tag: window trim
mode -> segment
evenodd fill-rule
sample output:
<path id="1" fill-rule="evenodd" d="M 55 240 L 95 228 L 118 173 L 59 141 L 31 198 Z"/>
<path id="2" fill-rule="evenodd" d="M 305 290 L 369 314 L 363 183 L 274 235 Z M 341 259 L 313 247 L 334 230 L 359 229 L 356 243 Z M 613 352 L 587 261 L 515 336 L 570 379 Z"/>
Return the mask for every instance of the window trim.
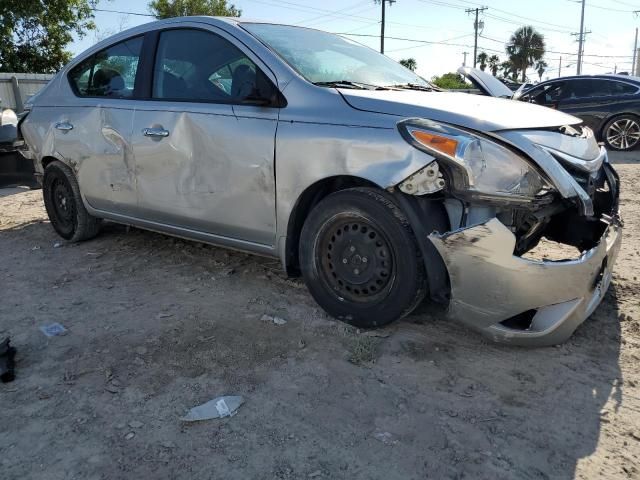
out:
<path id="1" fill-rule="evenodd" d="M 136 95 L 140 78 L 139 74 L 144 56 L 144 49 L 146 37 L 148 33 L 141 33 L 130 37 L 119 40 L 112 43 L 86 57 L 79 60 L 66 72 L 66 79 L 75 97 L 83 99 L 98 99 L 121 100 L 128 100 L 137 99 Z M 90 81 L 92 80 L 94 73 L 96 55 L 117 45 L 123 43 L 133 40 L 138 38 L 142 38 L 142 44 L 139 55 L 138 64 L 136 68 L 134 88 L 131 97 L 113 97 L 93 95 L 81 95 L 79 92 L 75 83 L 71 78 L 71 74 L 76 68 L 89 59 L 93 59 L 91 66 Z"/>
<path id="2" fill-rule="evenodd" d="M 143 74 L 146 82 L 141 87 L 141 93 L 145 94 L 135 99 L 140 100 L 162 102 L 200 104 L 228 105 L 247 106 L 255 107 L 255 105 L 248 104 L 232 100 L 228 101 L 222 100 L 205 100 L 187 99 L 157 98 L 153 97 L 153 85 L 155 74 L 155 67 L 158 53 L 158 49 L 161 33 L 174 30 L 191 30 L 200 31 L 214 35 L 230 43 L 239 50 L 254 64 L 267 79 L 275 90 L 277 98 L 276 102 L 269 105 L 260 106 L 260 108 L 283 108 L 287 106 L 287 102 L 277 85 L 270 76 L 265 73 L 263 68 L 242 48 L 236 43 L 222 35 L 209 29 L 190 25 L 173 25 L 165 28 L 156 29 L 146 34 L 149 38 L 149 46 L 144 42 L 142 52 L 145 58 L 149 60 L 145 65 L 145 70 Z"/>

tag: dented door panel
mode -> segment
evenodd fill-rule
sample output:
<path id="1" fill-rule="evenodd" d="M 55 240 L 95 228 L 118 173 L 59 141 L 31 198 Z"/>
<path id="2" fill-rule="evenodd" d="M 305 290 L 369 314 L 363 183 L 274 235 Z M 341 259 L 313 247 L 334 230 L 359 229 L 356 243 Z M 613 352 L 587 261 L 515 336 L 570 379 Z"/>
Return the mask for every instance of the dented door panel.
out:
<path id="1" fill-rule="evenodd" d="M 73 168 L 77 175 L 86 201 L 91 208 L 122 214 L 134 213 L 137 201 L 135 187 L 135 165 L 130 143 L 133 109 L 119 107 L 123 104 L 113 104 L 118 101 L 102 101 L 99 105 L 64 107 L 43 107 L 30 114 L 30 122 L 44 121 L 49 125 L 53 125 L 49 132 L 50 140 L 49 146 L 44 155 L 54 156 L 64 161 Z"/>
<path id="2" fill-rule="evenodd" d="M 276 113 L 271 113 L 272 117 L 235 116 L 232 105 L 216 104 L 198 104 L 145 102 L 135 113 L 132 141 L 137 165 L 138 216 L 154 222 L 206 232 L 226 237 L 267 245 L 273 245 L 275 232 L 275 204 L 273 162 L 274 140 L 277 122 Z M 148 137 L 142 131 L 147 128 L 160 128 L 169 132 L 167 137 Z"/>

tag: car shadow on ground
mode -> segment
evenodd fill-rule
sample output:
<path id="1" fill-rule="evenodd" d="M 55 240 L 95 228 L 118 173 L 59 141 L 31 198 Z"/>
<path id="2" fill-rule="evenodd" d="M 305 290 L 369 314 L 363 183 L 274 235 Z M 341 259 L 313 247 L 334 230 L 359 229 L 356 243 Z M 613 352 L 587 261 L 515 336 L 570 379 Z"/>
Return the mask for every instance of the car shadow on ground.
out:
<path id="1" fill-rule="evenodd" d="M 103 348 L 102 329 L 105 324 L 120 343 L 109 355 L 110 371 L 128 371 L 132 388 L 146 390 L 145 403 L 164 409 L 180 394 L 187 404 L 197 404 L 204 396 L 184 387 L 194 382 L 225 381 L 252 400 L 233 421 L 235 451 L 243 451 L 246 479 L 256 472 L 272 472 L 275 479 L 283 468 L 301 475 L 308 470 L 309 447 L 323 455 L 322 469 L 332 478 L 461 478 L 574 478 L 577 462 L 595 452 L 603 425 L 621 408 L 620 333 L 617 284 L 613 285 L 601 306 L 567 343 L 556 348 L 525 349 L 491 344 L 465 328 L 445 320 L 442 310 L 422 306 L 418 313 L 371 335 L 333 321 L 319 311 L 299 281 L 285 280 L 274 261 L 111 224 L 94 241 L 52 248 L 59 240 L 48 224 L 32 223 L 1 232 L 0 251 L 13 252 L 0 263 L 0 274 L 11 284 L 6 298 L 33 298 L 34 288 L 39 292 L 37 303 L 46 305 L 45 311 L 17 302 L 5 302 L 0 309 L 0 331 L 14 328 L 7 319 L 46 313 L 50 321 L 64 306 L 63 319 L 74 334 L 63 338 L 68 344 L 53 363 L 43 351 L 37 359 L 21 359 L 56 379 L 67 374 L 57 370 L 70 363 L 83 370 L 97 367 L 95 357 L 83 358 L 81 352 L 88 345 Z M 195 453 L 180 445 L 171 451 L 175 460 L 199 464 L 190 474 L 206 473 L 213 463 L 225 462 L 225 451 Z M 135 463 L 147 446 L 110 444 L 112 457 L 131 458 L 131 473 L 148 476 L 151 466 Z M 32 425 L 36 418 L 25 418 L 21 410 L 30 406 L 28 391 L 7 412 L 22 421 L 7 425 L 9 438 L 19 438 L 24 424 Z M 277 330 L 255 320 L 265 308 L 289 319 L 286 326 Z M 159 339 L 145 344 L 145 363 L 136 366 L 130 353 L 146 337 Z M 184 434 L 169 417 L 160 428 L 164 437 L 175 439 Z M 190 443 L 207 443 L 209 434 L 205 427 L 189 429 Z M 283 448 L 267 439 L 291 436 L 302 439 Z M 158 322 L 156 315 L 159 309 L 170 308 L 170 316 Z M 45 444 L 52 437 L 60 426 L 43 431 Z M 117 410 L 136 408 L 123 397 Z M 88 445 L 104 432 L 86 432 Z M 117 420 L 110 420 L 103 428 L 110 432 Z M 610 398 L 614 411 L 602 412 Z M 221 312 L 211 320 L 203 312 Z M 95 415 L 107 415 L 97 403 Z M 29 268 L 28 255 L 39 259 Z M 74 448 L 61 442 L 59 449 Z M 215 338 L 204 343 L 199 337 Z"/>

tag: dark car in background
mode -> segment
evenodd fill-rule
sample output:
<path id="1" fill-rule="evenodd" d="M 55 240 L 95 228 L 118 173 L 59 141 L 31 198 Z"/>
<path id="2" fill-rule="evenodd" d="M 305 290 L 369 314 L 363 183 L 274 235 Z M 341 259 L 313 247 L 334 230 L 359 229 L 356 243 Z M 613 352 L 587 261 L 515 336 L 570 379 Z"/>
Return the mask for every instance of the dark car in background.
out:
<path id="1" fill-rule="evenodd" d="M 488 73 L 462 66 L 458 72 L 466 77 L 485 94 L 497 97 L 526 101 L 556 109 L 582 119 L 584 124 L 592 129 L 599 141 L 605 142 L 610 150 L 632 150 L 640 145 L 640 77 L 624 75 L 587 75 L 566 77 L 545 81 L 528 88 L 521 88 L 514 95 L 504 84 Z"/>
<path id="2" fill-rule="evenodd" d="M 620 75 L 592 75 L 567 77 L 546 81 L 516 95 L 514 99 L 531 102 L 557 109 L 580 118 L 594 131 L 598 139 L 605 142 L 608 148 L 615 150 L 630 150 L 636 148 L 640 142 L 640 78 Z"/>

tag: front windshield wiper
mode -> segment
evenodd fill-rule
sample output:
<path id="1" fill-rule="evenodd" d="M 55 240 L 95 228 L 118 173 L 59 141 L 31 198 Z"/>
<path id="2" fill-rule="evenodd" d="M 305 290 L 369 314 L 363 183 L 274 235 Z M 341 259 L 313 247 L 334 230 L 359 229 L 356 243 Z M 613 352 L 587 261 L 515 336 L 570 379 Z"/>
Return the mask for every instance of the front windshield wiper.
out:
<path id="1" fill-rule="evenodd" d="M 397 84 L 386 86 L 389 88 L 393 88 L 413 90 L 426 91 L 438 91 L 440 90 L 431 86 L 423 85 L 412 83 L 405 83 L 403 84 Z"/>
<path id="2" fill-rule="evenodd" d="M 313 82 L 314 85 L 326 87 L 343 88 L 347 88 L 369 90 L 387 90 L 387 88 L 375 85 L 360 82 L 356 82 L 347 80 L 337 80 L 333 81 L 329 81 Z"/>

